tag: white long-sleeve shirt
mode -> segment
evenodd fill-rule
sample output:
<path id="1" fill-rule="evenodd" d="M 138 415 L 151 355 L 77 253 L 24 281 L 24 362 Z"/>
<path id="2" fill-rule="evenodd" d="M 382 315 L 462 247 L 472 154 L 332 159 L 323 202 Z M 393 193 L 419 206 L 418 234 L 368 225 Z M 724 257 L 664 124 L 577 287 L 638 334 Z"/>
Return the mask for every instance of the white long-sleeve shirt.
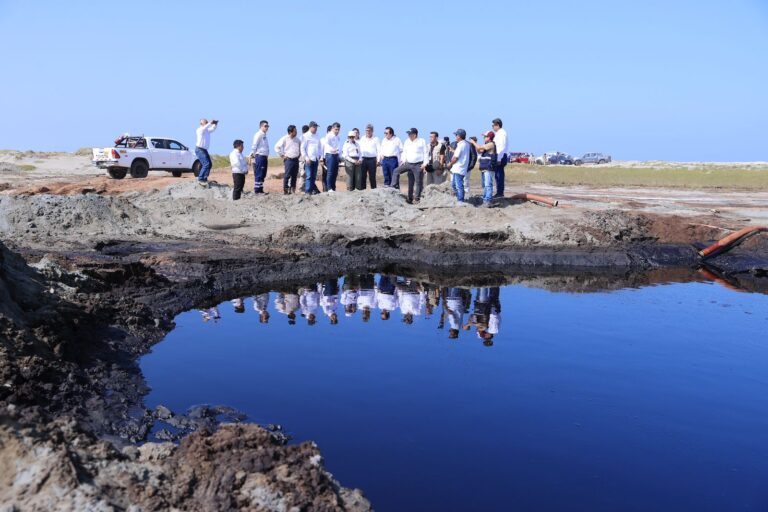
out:
<path id="1" fill-rule="evenodd" d="M 398 295 L 398 300 L 401 311 L 404 315 L 409 313 L 417 316 L 421 315 L 424 306 L 426 302 L 426 294 L 423 292 L 400 292 Z"/>
<path id="2" fill-rule="evenodd" d="M 391 312 L 397 309 L 398 305 L 398 301 L 396 295 L 392 294 L 377 293 L 376 296 L 377 307 L 381 310 L 386 310 Z"/>
<path id="3" fill-rule="evenodd" d="M 358 143 L 360 146 L 363 159 L 364 158 L 377 158 L 379 154 L 380 146 L 380 142 L 378 137 L 368 137 L 364 136 L 359 139 Z"/>
<path id="4" fill-rule="evenodd" d="M 345 160 L 350 160 L 356 162 L 362 157 L 361 152 L 360 146 L 357 142 L 353 142 L 346 140 L 342 148 L 342 158 Z"/>
<path id="5" fill-rule="evenodd" d="M 301 145 L 301 154 L 305 159 L 307 161 L 317 161 L 323 157 L 322 148 L 322 144 L 319 136 L 308 131 L 303 137 Z"/>
<path id="6" fill-rule="evenodd" d="M 234 149 L 230 154 L 229 157 L 232 173 L 244 174 L 248 174 L 248 167 L 245 159 L 242 153 L 238 149 Z"/>
<path id="7" fill-rule="evenodd" d="M 323 154 L 339 154 L 341 149 L 341 142 L 339 137 L 330 132 L 322 139 Z"/>
<path id="8" fill-rule="evenodd" d="M 379 159 L 387 157 L 399 157 L 402 150 L 402 142 L 398 137 L 394 136 L 389 139 L 385 137 L 380 142 Z"/>
<path id="9" fill-rule="evenodd" d="M 287 134 L 280 138 L 274 148 L 276 153 L 281 157 L 292 158 L 298 158 L 300 155 L 300 148 L 301 142 L 298 136 L 291 137 Z"/>
<path id="10" fill-rule="evenodd" d="M 216 130 L 217 124 L 210 123 L 201 126 L 196 129 L 196 147 L 208 150 L 210 143 L 210 133 Z"/>
<path id="11" fill-rule="evenodd" d="M 494 137 L 494 141 L 496 146 L 496 151 L 500 161 L 503 156 L 508 152 L 508 139 L 506 131 L 502 128 L 499 128 L 495 133 Z"/>
<path id="12" fill-rule="evenodd" d="M 260 129 L 256 133 L 253 138 L 252 151 L 252 155 L 269 156 L 269 144 L 267 138 L 267 134 Z"/>
<path id="13" fill-rule="evenodd" d="M 375 304 L 377 296 L 377 291 L 370 289 L 362 289 L 358 291 L 357 304 L 358 308 L 363 308 L 365 307 L 372 308 Z"/>
<path id="14" fill-rule="evenodd" d="M 254 311 L 261 313 L 262 312 L 267 311 L 268 304 L 269 300 L 269 293 L 263 293 L 252 297 L 253 303 L 253 307 Z"/>
<path id="15" fill-rule="evenodd" d="M 427 144 L 423 138 L 417 138 L 412 140 L 408 137 L 403 144 L 401 158 L 402 161 L 413 164 L 418 163 L 423 163 L 429 160 L 429 150 Z"/>
<path id="16" fill-rule="evenodd" d="M 319 305 L 320 294 L 316 291 L 306 290 L 302 292 L 299 300 L 301 312 L 307 317 L 311 314 L 314 314 L 317 309 Z"/>

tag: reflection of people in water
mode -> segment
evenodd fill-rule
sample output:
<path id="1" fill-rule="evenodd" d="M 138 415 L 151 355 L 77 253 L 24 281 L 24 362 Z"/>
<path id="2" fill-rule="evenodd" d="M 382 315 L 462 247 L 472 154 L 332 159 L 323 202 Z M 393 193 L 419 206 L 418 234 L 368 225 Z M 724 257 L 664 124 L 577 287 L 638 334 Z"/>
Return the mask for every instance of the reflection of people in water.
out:
<path id="1" fill-rule="evenodd" d="M 289 325 L 295 325 L 296 321 L 296 311 L 300 309 L 299 297 L 297 294 L 291 293 L 280 293 L 274 302 L 277 311 L 287 316 Z"/>
<path id="2" fill-rule="evenodd" d="M 478 338 L 482 340 L 485 346 L 492 346 L 494 335 L 498 333 L 500 322 L 500 302 L 499 297 L 500 291 L 498 286 L 491 288 L 477 288 L 473 313 L 470 317 L 469 323 L 465 326 L 465 330 L 469 329 L 471 325 L 475 325 Z"/>
<path id="3" fill-rule="evenodd" d="M 268 323 L 270 316 L 268 311 L 269 295 L 269 291 L 252 297 L 253 303 L 253 308 L 259 315 L 260 323 Z"/>
<path id="4" fill-rule="evenodd" d="M 308 325 L 314 325 L 316 322 L 316 317 L 315 312 L 318 308 L 320 295 L 318 291 L 314 288 L 303 288 L 300 292 L 300 297 L 299 301 L 300 303 L 301 315 L 307 319 Z"/>
<path id="5" fill-rule="evenodd" d="M 371 312 L 376 303 L 377 297 L 377 293 L 374 281 L 374 276 L 371 274 L 364 274 L 360 276 L 360 285 L 357 298 L 357 308 L 362 311 L 362 319 L 364 322 L 368 322 L 370 318 Z"/>
<path id="6" fill-rule="evenodd" d="M 436 308 L 440 306 L 440 288 L 427 283 L 423 283 L 423 287 L 426 295 L 425 314 L 425 318 L 430 318 Z"/>
<path id="7" fill-rule="evenodd" d="M 389 320 L 391 312 L 397 309 L 397 301 L 395 284 L 392 281 L 391 277 L 383 274 L 379 278 L 378 286 L 376 292 L 376 302 L 380 312 L 381 320 Z"/>
<path id="8" fill-rule="evenodd" d="M 214 306 L 205 310 L 200 310 L 201 315 L 204 322 L 207 322 L 211 320 L 215 322 L 221 318 L 219 312 L 218 307 Z"/>
<path id="9" fill-rule="evenodd" d="M 500 287 L 492 287 L 490 290 L 490 305 L 488 317 L 488 326 L 485 333 L 484 339 L 484 343 L 487 347 L 493 344 L 493 337 L 499 333 L 500 327 L 500 316 L 501 312 L 500 299 Z"/>
<path id="10" fill-rule="evenodd" d="M 445 306 L 445 313 L 449 326 L 449 339 L 458 339 L 459 330 L 463 323 L 464 314 L 466 310 L 465 305 L 465 299 L 466 295 L 462 289 L 458 288 L 447 288 L 445 292 L 444 302 Z"/>
<path id="11" fill-rule="evenodd" d="M 415 316 L 420 316 L 426 301 L 426 294 L 420 284 L 404 278 L 398 278 L 396 288 L 397 302 L 403 316 L 403 322 L 407 324 L 412 324 Z"/>
<path id="12" fill-rule="evenodd" d="M 231 300 L 233 307 L 235 313 L 244 313 L 245 311 L 245 306 L 244 299 L 242 298 L 236 298 Z"/>
<path id="13" fill-rule="evenodd" d="M 342 289 L 340 302 L 344 308 L 345 316 L 350 318 L 357 310 L 358 306 L 357 302 L 359 293 L 358 292 L 360 281 L 355 275 L 351 274 L 344 277 L 344 281 Z"/>
<path id="14" fill-rule="evenodd" d="M 318 287 L 321 293 L 320 304 L 324 313 L 330 320 L 331 325 L 336 325 L 338 322 L 337 307 L 338 309 L 338 298 L 339 288 L 337 279 L 333 278 L 334 279 L 328 279 Z"/>

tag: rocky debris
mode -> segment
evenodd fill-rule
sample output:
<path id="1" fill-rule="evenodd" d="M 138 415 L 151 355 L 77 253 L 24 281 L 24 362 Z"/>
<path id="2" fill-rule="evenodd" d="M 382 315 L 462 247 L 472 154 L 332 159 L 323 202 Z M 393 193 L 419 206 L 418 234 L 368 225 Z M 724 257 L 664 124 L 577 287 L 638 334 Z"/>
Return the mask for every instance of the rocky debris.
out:
<path id="1" fill-rule="evenodd" d="M 0 415 L 0 500 L 5 510 L 52 510 L 71 511 L 94 510 L 112 511 L 121 510 L 280 510 L 367 511 L 372 509 L 360 491 L 342 488 L 322 466 L 318 448 L 312 443 L 286 446 L 275 441 L 269 432 L 255 425 L 224 425 L 214 432 L 203 430 L 186 436 L 179 446 L 169 443 L 148 443 L 139 447 L 129 446 L 121 450 L 78 430 L 74 423 L 61 421 L 33 428 L 22 426 L 11 415 Z"/>

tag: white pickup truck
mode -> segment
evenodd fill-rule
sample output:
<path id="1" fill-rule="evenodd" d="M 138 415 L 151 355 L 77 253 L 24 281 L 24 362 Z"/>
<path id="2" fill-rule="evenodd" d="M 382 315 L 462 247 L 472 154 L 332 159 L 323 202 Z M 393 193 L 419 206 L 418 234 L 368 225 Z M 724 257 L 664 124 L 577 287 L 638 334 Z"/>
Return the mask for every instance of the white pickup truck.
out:
<path id="1" fill-rule="evenodd" d="M 175 177 L 180 177 L 185 172 L 192 172 L 197 176 L 201 168 L 201 164 L 194 152 L 184 145 L 177 141 L 166 137 L 151 137 L 126 135 L 118 138 L 113 147 L 105 148 L 93 148 L 93 164 L 99 168 L 106 169 L 109 176 L 115 179 L 123 179 L 129 172 L 132 178 L 145 178 L 150 169 L 169 171 Z"/>

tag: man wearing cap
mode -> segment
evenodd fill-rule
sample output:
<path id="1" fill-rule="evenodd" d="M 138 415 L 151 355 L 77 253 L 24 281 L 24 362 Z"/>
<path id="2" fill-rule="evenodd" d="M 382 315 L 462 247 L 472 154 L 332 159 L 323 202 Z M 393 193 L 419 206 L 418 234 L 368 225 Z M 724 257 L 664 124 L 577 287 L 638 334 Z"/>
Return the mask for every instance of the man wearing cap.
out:
<path id="1" fill-rule="evenodd" d="M 283 190 L 286 195 L 296 192 L 296 185 L 299 167 L 300 145 L 300 140 L 297 134 L 297 130 L 295 125 L 289 125 L 287 129 L 287 134 L 280 139 L 275 146 L 275 150 L 282 159 L 284 163 L 284 167 Z"/>
<path id="2" fill-rule="evenodd" d="M 380 148 L 380 143 L 378 137 L 374 136 L 374 128 L 372 124 L 368 124 L 365 129 L 365 134 L 360 138 L 358 142 L 360 146 L 362 158 L 362 170 L 364 179 L 362 185 L 365 190 L 365 177 L 367 176 L 371 189 L 376 189 L 376 176 L 377 160 Z"/>
<path id="3" fill-rule="evenodd" d="M 399 164 L 400 155 L 402 150 L 402 144 L 399 138 L 394 135 L 394 130 L 389 126 L 385 128 L 384 137 L 381 141 L 378 157 L 378 161 L 381 165 L 384 178 L 384 186 L 399 188 L 399 182 L 393 182 L 393 174 L 395 169 Z"/>
<path id="4" fill-rule="evenodd" d="M 458 129 L 454 134 L 456 138 L 456 147 L 452 158 L 449 164 L 452 177 L 452 187 L 456 195 L 459 202 L 464 202 L 465 191 L 464 190 L 464 178 L 467 174 L 469 162 L 469 146 L 466 140 L 466 131 L 463 129 Z"/>
<path id="5" fill-rule="evenodd" d="M 269 123 L 265 120 L 261 120 L 259 129 L 254 136 L 251 155 L 253 159 L 254 181 L 255 179 L 254 190 L 254 194 L 265 194 L 263 187 L 267 172 L 268 160 L 270 148 L 267 138 L 267 132 L 269 128 Z"/>
<path id="6" fill-rule="evenodd" d="M 348 132 L 348 137 L 342 148 L 342 158 L 344 163 L 347 176 L 346 185 L 348 191 L 361 190 L 365 190 L 365 176 L 362 169 L 362 159 L 360 146 L 357 140 L 357 135 L 354 130 Z"/>
<path id="7" fill-rule="evenodd" d="M 323 150 L 324 156 L 323 161 L 327 168 L 327 174 L 326 187 L 328 191 L 336 191 L 336 181 L 338 173 L 341 148 L 341 142 L 339 138 L 340 123 L 336 122 L 331 125 L 331 131 L 327 133 L 323 140 Z"/>
<path id="8" fill-rule="evenodd" d="M 496 182 L 496 193 L 495 197 L 504 197 L 505 172 L 505 167 L 508 162 L 508 143 L 507 134 L 503 127 L 503 121 L 499 118 L 492 120 L 492 128 L 495 134 L 495 142 L 498 160 L 494 174 Z"/>
<path id="9" fill-rule="evenodd" d="M 301 154 L 305 161 L 305 169 L 306 177 L 304 194 L 318 194 L 319 192 L 315 182 L 316 180 L 319 162 L 322 157 L 322 144 L 320 139 L 317 135 L 317 130 L 318 124 L 312 120 L 309 124 L 309 130 L 304 136 L 301 145 Z"/>
<path id="10" fill-rule="evenodd" d="M 407 172 L 408 182 L 408 189 L 407 200 L 409 204 L 414 203 L 414 181 L 416 185 L 415 198 L 415 202 L 419 202 L 423 186 L 423 173 L 426 169 L 429 156 L 429 149 L 424 139 L 418 137 L 418 131 L 415 127 L 407 130 L 408 138 L 403 145 L 401 156 L 401 163 L 394 171 L 394 182 L 399 184 L 399 177 L 401 173 Z"/>
<path id="11" fill-rule="evenodd" d="M 479 155 L 478 160 L 481 173 L 481 177 L 483 192 L 483 207 L 490 207 L 493 196 L 493 182 L 497 161 L 497 157 L 496 146 L 494 142 L 494 131 L 488 131 L 483 134 L 484 139 L 484 143 L 480 144 L 473 140 L 472 143 Z"/>

